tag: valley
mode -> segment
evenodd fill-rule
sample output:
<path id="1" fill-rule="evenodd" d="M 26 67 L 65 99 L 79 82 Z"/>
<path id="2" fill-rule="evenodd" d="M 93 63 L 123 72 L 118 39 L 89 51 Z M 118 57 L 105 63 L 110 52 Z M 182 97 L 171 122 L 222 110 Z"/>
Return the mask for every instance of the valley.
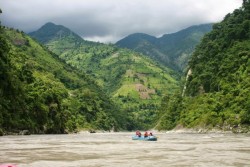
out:
<path id="1" fill-rule="evenodd" d="M 80 37 L 73 36 L 71 30 L 65 27 L 51 23 L 47 23 L 37 31 L 29 34 L 49 48 L 48 49 L 56 54 L 69 65 L 84 72 L 94 79 L 99 86 L 108 94 L 112 97 L 113 100 L 127 112 L 131 113 L 133 115 L 135 127 L 140 129 L 152 127 L 155 122 L 157 111 L 160 105 L 162 96 L 173 93 L 179 89 L 180 74 L 168 67 L 156 62 L 148 57 L 130 50 L 118 48 L 117 46 L 91 42 L 83 40 L 79 40 Z M 43 38 L 48 30 L 55 30 L 55 31 L 46 42 L 39 38 L 39 34 L 43 34 Z"/>
<path id="2" fill-rule="evenodd" d="M 244 0 L 241 7 L 226 15 L 222 21 L 217 23 L 192 26 L 171 34 L 165 34 L 158 38 L 144 33 L 133 33 L 113 44 L 107 44 L 85 40 L 81 36 L 64 26 L 49 22 L 31 33 L 27 34 L 20 30 L 4 26 L 0 26 L 0 56 L 0 135 L 18 134 L 24 131 L 30 134 L 52 134 L 73 133 L 84 129 L 93 132 L 98 130 L 107 131 L 125 131 L 154 129 L 159 130 L 171 130 L 175 128 L 187 128 L 207 130 L 231 131 L 235 133 L 246 133 L 250 131 L 250 104 L 249 100 L 250 94 L 250 22 L 249 18 L 250 8 L 250 0 Z"/>

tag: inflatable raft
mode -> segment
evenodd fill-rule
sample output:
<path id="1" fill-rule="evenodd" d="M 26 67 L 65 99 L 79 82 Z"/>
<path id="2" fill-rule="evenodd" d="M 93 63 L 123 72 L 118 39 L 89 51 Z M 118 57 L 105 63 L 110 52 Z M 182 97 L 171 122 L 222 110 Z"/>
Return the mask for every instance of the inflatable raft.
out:
<path id="1" fill-rule="evenodd" d="M 157 137 L 155 136 L 150 136 L 146 137 L 142 136 L 140 137 L 136 135 L 134 135 L 133 137 L 132 135 L 132 140 L 137 140 L 150 141 L 157 141 Z"/>

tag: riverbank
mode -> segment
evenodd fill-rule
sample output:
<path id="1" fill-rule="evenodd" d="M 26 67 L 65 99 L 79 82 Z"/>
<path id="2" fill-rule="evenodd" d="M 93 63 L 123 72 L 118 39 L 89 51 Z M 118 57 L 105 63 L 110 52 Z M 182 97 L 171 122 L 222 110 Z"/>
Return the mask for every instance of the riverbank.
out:
<path id="1" fill-rule="evenodd" d="M 216 133 L 226 134 L 235 133 L 250 133 L 250 126 L 242 125 L 240 125 L 232 127 L 231 126 L 217 127 L 210 128 L 206 127 L 200 127 L 190 128 L 186 128 L 180 125 L 177 126 L 177 127 L 172 130 L 168 131 L 165 132 L 168 133 L 192 133 L 197 134 Z"/>
<path id="2" fill-rule="evenodd" d="M 151 131 L 154 133 L 167 133 L 186 134 L 203 134 L 214 133 L 221 134 L 246 133 L 250 134 L 250 126 L 242 125 L 232 127 L 228 126 L 220 127 L 214 127 L 212 128 L 204 127 L 186 128 L 180 125 L 177 125 L 173 130 L 165 131 L 163 130 L 159 131 L 155 129 L 148 130 Z M 44 135 L 47 133 L 31 133 L 30 131 L 26 130 L 22 130 L 9 132 L 3 131 L 0 128 L 0 136 L 13 135 L 24 135 L 39 134 Z M 95 130 L 81 129 L 79 130 L 74 132 L 68 133 L 63 133 L 66 134 L 72 134 L 77 133 L 77 134 L 96 133 L 114 133 L 114 131 Z M 118 131 L 118 133 L 121 132 L 129 132 L 127 131 Z"/>

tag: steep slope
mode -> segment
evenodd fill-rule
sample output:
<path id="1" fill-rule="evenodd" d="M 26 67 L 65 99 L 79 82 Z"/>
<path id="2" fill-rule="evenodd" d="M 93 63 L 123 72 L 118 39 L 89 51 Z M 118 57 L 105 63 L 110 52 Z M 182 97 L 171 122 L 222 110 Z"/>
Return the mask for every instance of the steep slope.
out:
<path id="1" fill-rule="evenodd" d="M 157 38 L 153 37 L 146 34 L 133 34 L 126 37 L 115 44 L 120 47 L 132 49 L 143 54 L 147 55 L 155 60 L 164 64 L 177 70 L 183 70 L 186 68 L 187 62 L 195 48 L 195 47 L 200 41 L 204 34 L 212 30 L 212 24 L 205 24 L 203 25 L 193 26 L 172 34 L 168 34 L 161 36 L 163 37 Z"/>
<path id="2" fill-rule="evenodd" d="M 127 117 L 119 114 L 119 110 L 105 93 L 96 85 L 94 81 L 81 72 L 73 68 L 68 65 L 42 46 L 23 33 L 12 29 L 1 28 L 0 43 L 1 41 L 1 55 L 0 60 L 1 66 L 0 79 L 1 77 L 0 88 L 0 132 L 5 133 L 13 132 L 17 133 L 22 130 L 27 130 L 31 133 L 63 133 L 77 130 L 78 128 L 110 130 L 112 128 L 122 128 L 123 120 Z"/>
<path id="3" fill-rule="evenodd" d="M 184 92 L 185 97 L 166 98 L 163 103 L 162 108 L 163 115 L 158 127 L 165 128 L 174 128 L 171 125 L 181 124 L 186 127 L 200 127 L 211 128 L 216 127 L 225 130 L 232 130 L 235 132 L 245 132 L 249 131 L 250 119 L 250 44 L 250 4 L 249 0 L 245 0 L 242 7 L 236 10 L 231 14 L 226 15 L 223 21 L 213 26 L 213 30 L 204 37 L 201 43 L 197 48 L 192 56 L 189 66 L 189 70 L 187 78 L 186 88 Z M 175 107 L 175 110 L 170 109 Z M 174 120 L 172 116 L 170 115 L 175 116 Z"/>
<path id="4" fill-rule="evenodd" d="M 145 128 L 154 122 L 153 118 L 161 100 L 161 95 L 168 93 L 170 94 L 177 89 L 178 81 L 177 82 L 178 75 L 173 71 L 161 65 L 142 55 L 126 49 L 120 49 L 112 45 L 107 45 L 98 43 L 83 41 L 79 46 L 73 45 L 64 38 L 58 39 L 58 38 L 45 44 L 51 51 L 59 55 L 61 59 L 65 60 L 68 64 L 85 72 L 95 79 L 100 86 L 109 94 L 110 94 L 117 103 L 130 115 L 132 120 L 130 122 L 132 128 Z"/>

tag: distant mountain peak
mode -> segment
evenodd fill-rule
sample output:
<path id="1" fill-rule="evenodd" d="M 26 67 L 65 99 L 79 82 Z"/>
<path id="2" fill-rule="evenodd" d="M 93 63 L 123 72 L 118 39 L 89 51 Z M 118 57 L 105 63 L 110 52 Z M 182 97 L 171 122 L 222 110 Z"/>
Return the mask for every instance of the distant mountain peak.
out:
<path id="1" fill-rule="evenodd" d="M 49 22 L 45 24 L 40 28 L 36 31 L 29 33 L 29 35 L 36 39 L 40 42 L 44 44 L 45 44 L 52 40 L 60 38 L 69 37 L 74 38 L 79 41 L 80 40 L 82 40 L 82 38 L 78 35 L 69 29 L 61 25 L 56 25 L 55 23 Z"/>
<path id="2" fill-rule="evenodd" d="M 51 22 L 47 22 L 47 23 L 43 25 L 45 26 L 56 26 L 56 24 Z"/>
<path id="3" fill-rule="evenodd" d="M 157 39 L 156 37 L 143 33 L 133 33 L 122 39 L 115 44 L 118 46 L 123 47 L 131 49 L 136 46 L 140 45 L 140 43 L 154 43 Z M 124 43 L 126 43 L 126 46 L 124 46 Z"/>

